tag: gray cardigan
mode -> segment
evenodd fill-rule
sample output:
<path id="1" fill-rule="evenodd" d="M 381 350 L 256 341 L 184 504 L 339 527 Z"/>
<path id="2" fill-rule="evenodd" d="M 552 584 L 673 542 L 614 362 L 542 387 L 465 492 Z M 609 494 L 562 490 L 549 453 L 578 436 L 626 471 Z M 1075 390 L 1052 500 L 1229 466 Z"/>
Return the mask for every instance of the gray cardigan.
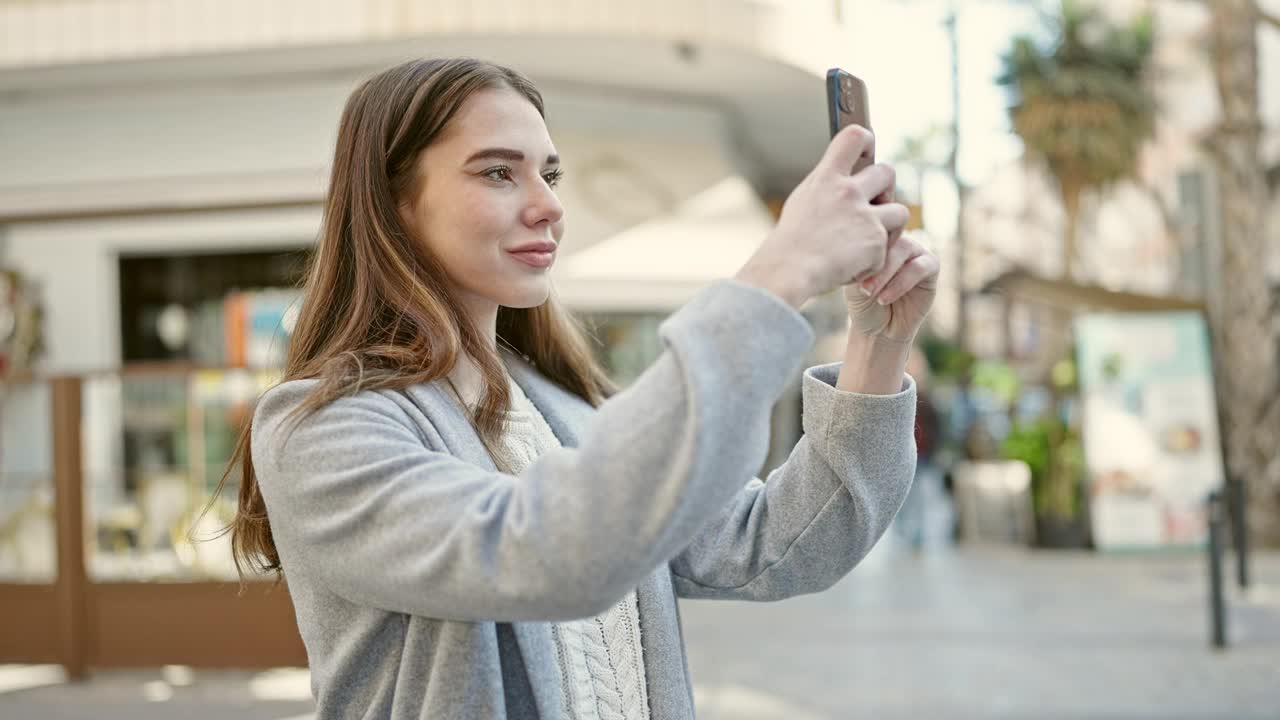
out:
<path id="1" fill-rule="evenodd" d="M 815 337 L 805 318 L 771 293 L 733 280 L 714 282 L 659 326 L 664 352 L 634 383 L 596 409 L 562 389 L 513 354 L 503 356 L 513 378 L 545 417 L 564 447 L 548 451 L 517 477 L 498 473 L 453 396 L 438 381 L 399 391 L 367 391 L 333 402 L 289 433 L 280 431 L 285 416 L 313 390 L 316 380 L 287 381 L 264 394 L 255 411 L 251 453 L 309 660 L 319 718 L 557 718 L 563 697 L 549 622 L 598 614 L 637 589 L 650 706 L 653 720 L 692 719 L 694 708 L 676 598 L 771 601 L 826 589 L 847 574 L 880 537 L 904 499 L 914 472 L 915 383 L 905 376 L 902 392 L 886 397 L 836 391 L 839 364 L 811 367 L 802 376 L 803 438 L 766 483 L 752 477 L 765 459 L 771 407 L 800 366 Z"/>

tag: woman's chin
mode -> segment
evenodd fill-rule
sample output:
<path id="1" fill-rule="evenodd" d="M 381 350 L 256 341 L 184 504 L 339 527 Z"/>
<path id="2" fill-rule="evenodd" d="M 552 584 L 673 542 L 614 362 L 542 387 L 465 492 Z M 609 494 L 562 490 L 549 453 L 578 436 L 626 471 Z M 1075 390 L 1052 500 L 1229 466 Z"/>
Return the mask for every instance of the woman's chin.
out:
<path id="1" fill-rule="evenodd" d="M 520 288 L 516 289 L 507 296 L 501 304 L 511 308 L 530 308 L 542 305 L 549 299 L 550 291 L 550 283 L 544 279 L 536 283 L 522 283 Z"/>

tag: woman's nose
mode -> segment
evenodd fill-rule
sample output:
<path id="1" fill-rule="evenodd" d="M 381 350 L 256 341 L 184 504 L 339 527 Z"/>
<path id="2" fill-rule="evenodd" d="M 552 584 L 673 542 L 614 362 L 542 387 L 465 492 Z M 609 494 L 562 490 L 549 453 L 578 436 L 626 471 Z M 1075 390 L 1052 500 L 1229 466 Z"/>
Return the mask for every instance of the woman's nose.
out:
<path id="1" fill-rule="evenodd" d="M 543 183 L 534 191 L 525 210 L 526 224 L 533 226 L 545 221 L 553 224 L 560 221 L 564 214 L 564 209 L 558 197 L 552 188 Z"/>

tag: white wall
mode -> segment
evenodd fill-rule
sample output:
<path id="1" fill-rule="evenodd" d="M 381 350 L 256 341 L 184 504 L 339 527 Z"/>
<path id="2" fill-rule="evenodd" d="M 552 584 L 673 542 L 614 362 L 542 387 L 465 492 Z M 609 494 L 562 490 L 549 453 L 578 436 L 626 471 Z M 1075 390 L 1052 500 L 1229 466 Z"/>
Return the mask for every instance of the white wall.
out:
<path id="1" fill-rule="evenodd" d="M 124 87 L 53 96 L 0 106 L 0 153 L 7 159 L 0 168 L 0 190 L 67 184 L 114 183 L 122 180 L 179 179 L 208 174 L 244 174 L 291 169 L 317 170 L 325 164 L 348 83 L 295 85 L 277 84 L 268 87 L 222 86 L 144 89 Z"/>

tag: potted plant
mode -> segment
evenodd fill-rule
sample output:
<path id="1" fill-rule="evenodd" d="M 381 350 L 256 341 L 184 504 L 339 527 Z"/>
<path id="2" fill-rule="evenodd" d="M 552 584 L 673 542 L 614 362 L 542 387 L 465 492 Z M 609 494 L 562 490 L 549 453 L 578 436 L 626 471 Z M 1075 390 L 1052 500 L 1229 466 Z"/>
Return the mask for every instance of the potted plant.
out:
<path id="1" fill-rule="evenodd" d="M 1088 526 L 1085 512 L 1083 483 L 1085 464 L 1079 429 L 1064 422 L 1058 413 L 1052 411 L 1034 421 L 1016 422 L 1001 444 L 1000 455 L 1006 459 L 1023 461 L 1031 470 L 1031 497 L 1035 515 L 1037 544 L 1043 547 L 1078 548 L 1088 545 Z"/>

